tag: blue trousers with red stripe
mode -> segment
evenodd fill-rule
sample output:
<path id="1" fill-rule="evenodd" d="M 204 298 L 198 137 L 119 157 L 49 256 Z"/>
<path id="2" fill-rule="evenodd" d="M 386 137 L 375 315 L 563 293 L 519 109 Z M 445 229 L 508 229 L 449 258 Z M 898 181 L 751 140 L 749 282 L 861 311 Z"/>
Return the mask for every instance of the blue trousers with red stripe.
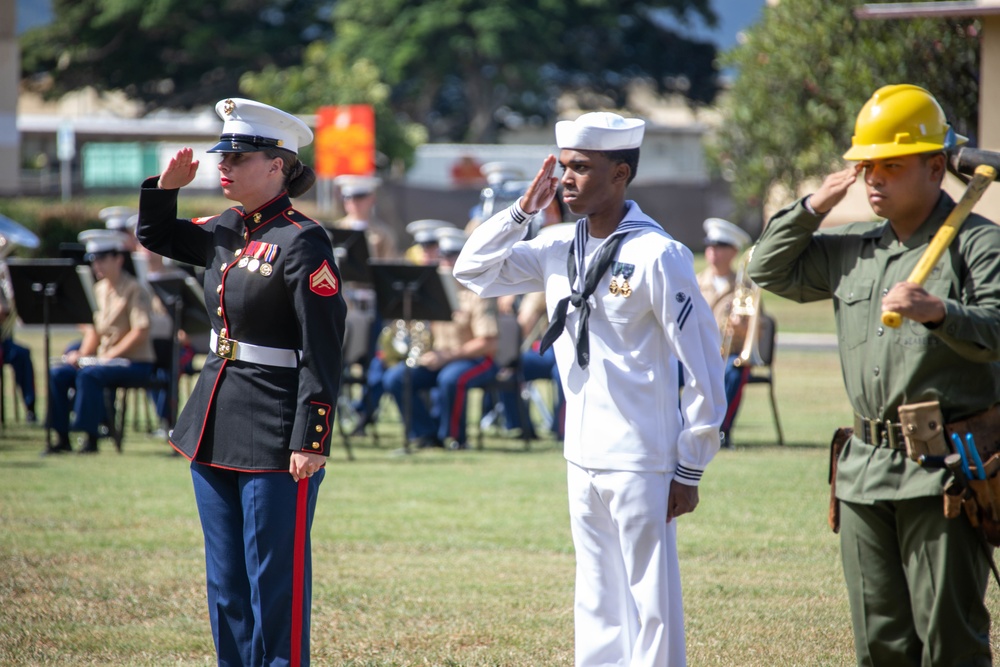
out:
<path id="1" fill-rule="evenodd" d="M 726 361 L 724 383 L 727 401 L 727 411 L 720 429 L 725 435 L 727 439 L 732 428 L 742 399 L 742 393 L 750 375 L 750 364 L 739 366 L 734 365 L 739 355 L 730 355 Z"/>
<path id="2" fill-rule="evenodd" d="M 496 379 L 497 369 L 491 358 L 481 357 L 473 359 L 463 359 L 450 362 L 437 371 L 421 367 L 410 368 L 411 394 L 411 420 L 408 438 L 413 439 L 436 437 L 442 441 L 453 439 L 461 443 L 466 443 L 466 418 L 468 389 L 481 387 Z M 401 363 L 386 370 L 383 379 L 385 390 L 393 395 L 402 414 L 405 408 L 405 365 Z M 432 393 L 434 405 L 430 406 L 420 398 L 419 393 L 428 389 L 435 389 Z"/>
<path id="3" fill-rule="evenodd" d="M 311 548 L 309 536 L 319 488 L 325 473 L 322 469 L 309 478 L 296 483 L 288 472 L 250 473 L 218 468 L 194 462 L 191 467 L 195 495 L 204 534 L 208 607 L 219 666 L 256 666 L 303 667 L 309 665 L 311 593 Z"/>

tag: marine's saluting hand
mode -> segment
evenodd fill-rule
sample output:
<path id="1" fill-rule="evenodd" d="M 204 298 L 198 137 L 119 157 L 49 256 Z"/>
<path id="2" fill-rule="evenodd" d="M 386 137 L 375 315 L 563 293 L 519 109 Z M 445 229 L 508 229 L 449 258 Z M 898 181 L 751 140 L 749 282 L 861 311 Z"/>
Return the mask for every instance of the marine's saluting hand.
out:
<path id="1" fill-rule="evenodd" d="M 193 159 L 193 150 L 189 148 L 183 148 L 171 159 L 166 168 L 159 177 L 159 188 L 164 189 L 179 189 L 193 181 L 199 165 L 199 161 Z"/>
<path id="2" fill-rule="evenodd" d="M 533 214 L 543 209 L 549 205 L 555 196 L 559 180 L 554 174 L 554 170 L 557 163 L 555 156 L 550 155 L 544 159 L 542 167 L 536 175 L 519 202 L 520 206 L 526 213 Z"/>

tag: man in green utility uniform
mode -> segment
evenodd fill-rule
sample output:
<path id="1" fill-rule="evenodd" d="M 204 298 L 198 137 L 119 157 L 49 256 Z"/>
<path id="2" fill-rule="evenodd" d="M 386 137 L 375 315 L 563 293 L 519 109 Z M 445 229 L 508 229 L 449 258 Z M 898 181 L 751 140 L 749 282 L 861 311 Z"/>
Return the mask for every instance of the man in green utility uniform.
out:
<path id="1" fill-rule="evenodd" d="M 900 406 L 938 400 L 945 424 L 989 412 L 1000 400 L 1000 228 L 978 214 L 969 217 L 922 287 L 906 279 L 956 202 L 940 188 L 947 169 L 945 150 L 966 140 L 952 131 L 940 106 L 927 90 L 907 84 L 880 88 L 859 112 L 851 148 L 843 157 L 856 164 L 828 176 L 816 192 L 779 211 L 768 223 L 748 267 L 751 278 L 765 289 L 800 302 L 833 298 L 844 381 L 854 412 L 854 433 L 839 455 L 835 484 L 841 515 L 841 545 L 859 665 L 990 666 L 989 615 L 983 600 L 989 572 L 986 550 L 966 517 L 944 518 L 941 496 L 948 472 L 921 467 L 907 452 L 900 423 Z M 855 223 L 817 232 L 822 220 L 858 179 L 863 179 L 870 205 L 880 221 Z M 895 330 L 881 324 L 883 310 L 902 314 L 902 325 Z"/>

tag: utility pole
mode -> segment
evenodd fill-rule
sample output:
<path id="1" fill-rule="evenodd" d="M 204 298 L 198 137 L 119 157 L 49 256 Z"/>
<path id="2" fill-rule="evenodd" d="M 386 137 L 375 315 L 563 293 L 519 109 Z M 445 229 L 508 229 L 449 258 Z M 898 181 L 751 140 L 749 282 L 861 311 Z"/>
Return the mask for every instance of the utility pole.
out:
<path id="1" fill-rule="evenodd" d="M 19 137 L 16 120 L 19 81 L 20 77 L 20 55 L 16 31 L 16 0 L 0 0 L 0 194 L 17 194 L 20 190 L 20 169 L 21 165 Z"/>

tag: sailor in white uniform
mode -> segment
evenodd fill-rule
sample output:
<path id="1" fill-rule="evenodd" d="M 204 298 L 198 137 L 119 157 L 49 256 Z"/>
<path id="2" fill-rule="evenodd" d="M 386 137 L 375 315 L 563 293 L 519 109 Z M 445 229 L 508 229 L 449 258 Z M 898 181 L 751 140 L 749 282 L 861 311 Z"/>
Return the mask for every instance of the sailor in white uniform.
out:
<path id="1" fill-rule="evenodd" d="M 566 397 L 565 447 L 572 534 L 576 551 L 575 636 L 576 665 L 680 666 L 686 662 L 675 518 L 694 509 L 698 501 L 698 482 L 720 445 L 719 427 L 726 410 L 719 332 L 711 311 L 699 291 L 691 253 L 625 197 L 626 187 L 634 177 L 645 123 L 602 111 L 556 124 L 562 178 L 554 176 L 556 158 L 550 155 L 522 198 L 484 223 L 470 237 L 455 265 L 455 277 L 484 298 L 544 290 L 551 324 L 541 345 L 553 345 Z M 565 231 L 523 241 L 529 217 L 550 203 L 561 180 L 565 201 L 574 214 L 586 216 Z M 683 365 L 685 382 L 678 398 L 678 361 Z"/>

